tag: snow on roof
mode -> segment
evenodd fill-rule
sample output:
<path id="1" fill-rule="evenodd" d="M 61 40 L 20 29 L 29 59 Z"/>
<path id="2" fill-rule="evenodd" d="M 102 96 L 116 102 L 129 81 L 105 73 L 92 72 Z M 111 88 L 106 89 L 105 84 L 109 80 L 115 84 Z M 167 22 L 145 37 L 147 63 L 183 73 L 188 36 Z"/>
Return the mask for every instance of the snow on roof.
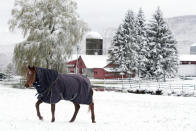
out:
<path id="1" fill-rule="evenodd" d="M 179 60 L 182 61 L 196 61 L 196 55 L 179 55 Z"/>
<path id="2" fill-rule="evenodd" d="M 91 31 L 92 32 L 88 32 L 86 35 L 86 39 L 103 39 L 101 35 L 97 32 Z"/>
<path id="3" fill-rule="evenodd" d="M 107 62 L 108 56 L 106 55 L 81 55 L 82 58 L 87 68 L 103 68 L 109 63 Z"/>
<path id="4" fill-rule="evenodd" d="M 196 46 L 196 43 L 195 43 L 191 45 L 191 47 L 194 46 Z"/>
<path id="5" fill-rule="evenodd" d="M 109 67 L 103 69 L 108 72 L 121 72 L 121 70 L 120 69 L 116 70 L 113 68 L 107 68 Z"/>

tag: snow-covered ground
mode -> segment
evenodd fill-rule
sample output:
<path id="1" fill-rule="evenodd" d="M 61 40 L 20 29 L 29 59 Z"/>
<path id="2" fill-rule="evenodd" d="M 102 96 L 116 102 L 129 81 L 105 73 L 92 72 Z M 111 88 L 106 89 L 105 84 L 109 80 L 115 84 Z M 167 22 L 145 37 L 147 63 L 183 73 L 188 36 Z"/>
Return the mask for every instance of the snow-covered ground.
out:
<path id="1" fill-rule="evenodd" d="M 128 93 L 106 92 L 95 92 L 94 100 L 95 102 L 96 124 L 91 124 L 90 114 L 88 111 L 88 106 L 82 105 L 78 115 L 74 123 L 67 122 L 70 120 L 74 110 L 74 107 L 72 103 L 68 101 L 63 101 L 59 102 L 56 106 L 56 123 L 50 123 L 51 116 L 50 109 L 50 105 L 46 104 L 41 104 L 41 112 L 44 118 L 43 122 L 37 119 L 35 108 L 36 96 L 35 98 L 36 91 L 32 89 L 16 89 L 5 86 L 0 85 L 0 98 L 1 102 L 0 107 L 0 130 L 3 131 L 71 131 L 120 131 L 118 130 L 127 131 L 172 131 L 196 131 L 196 101 L 195 97 L 187 97 L 165 96 L 144 95 L 132 94 Z"/>

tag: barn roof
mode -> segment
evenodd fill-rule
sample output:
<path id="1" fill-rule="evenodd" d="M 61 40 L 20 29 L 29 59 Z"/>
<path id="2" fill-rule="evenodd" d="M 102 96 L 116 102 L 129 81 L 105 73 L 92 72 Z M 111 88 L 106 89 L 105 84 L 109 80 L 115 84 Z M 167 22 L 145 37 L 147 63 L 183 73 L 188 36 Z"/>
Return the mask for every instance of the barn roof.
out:
<path id="1" fill-rule="evenodd" d="M 108 60 L 107 62 L 108 56 L 106 55 L 79 55 L 78 56 L 79 59 L 79 56 L 81 56 L 82 59 L 87 69 L 88 68 L 103 68 L 108 65 Z M 76 60 L 77 59 L 77 55 L 72 55 L 72 57 L 70 58 L 68 63 L 71 64 L 71 62 Z"/>
<path id="2" fill-rule="evenodd" d="M 179 61 L 196 61 L 196 55 L 179 55 Z"/>
<path id="3" fill-rule="evenodd" d="M 191 45 L 191 47 L 196 46 L 196 43 L 195 43 Z"/>
<path id="4" fill-rule="evenodd" d="M 87 68 L 103 68 L 108 64 L 107 59 L 108 59 L 107 55 L 81 55 L 82 58 Z"/>

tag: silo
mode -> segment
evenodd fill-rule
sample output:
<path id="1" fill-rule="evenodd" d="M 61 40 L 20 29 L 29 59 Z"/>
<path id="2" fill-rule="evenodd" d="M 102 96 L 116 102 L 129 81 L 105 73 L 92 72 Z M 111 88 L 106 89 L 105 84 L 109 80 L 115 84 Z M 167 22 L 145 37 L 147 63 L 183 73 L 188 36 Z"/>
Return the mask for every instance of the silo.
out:
<path id="1" fill-rule="evenodd" d="M 89 55 L 103 55 L 103 39 L 101 35 L 97 32 L 96 32 L 90 31 L 92 32 L 88 32 L 86 36 L 86 54 Z"/>
<path id="2" fill-rule="evenodd" d="M 190 47 L 190 54 L 191 54 L 194 55 L 192 54 L 196 55 L 196 42 L 194 45 L 193 43 Z"/>

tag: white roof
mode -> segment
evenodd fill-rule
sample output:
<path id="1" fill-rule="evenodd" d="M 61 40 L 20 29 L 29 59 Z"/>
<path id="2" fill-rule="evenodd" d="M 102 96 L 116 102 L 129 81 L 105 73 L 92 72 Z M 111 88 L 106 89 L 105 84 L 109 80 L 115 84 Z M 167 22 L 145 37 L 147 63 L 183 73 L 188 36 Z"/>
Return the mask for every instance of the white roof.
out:
<path id="1" fill-rule="evenodd" d="M 109 67 L 103 69 L 108 72 L 121 72 L 121 70 L 120 69 L 116 70 L 113 68 L 107 68 Z"/>
<path id="2" fill-rule="evenodd" d="M 196 46 L 196 43 L 195 43 L 191 45 L 191 47 L 194 46 Z"/>
<path id="3" fill-rule="evenodd" d="M 91 31 L 92 32 L 88 32 L 86 35 L 86 39 L 103 39 L 101 35 L 97 32 Z"/>
<path id="4" fill-rule="evenodd" d="M 81 55 L 82 58 L 86 66 L 86 68 L 103 68 L 109 63 L 107 62 L 108 56 L 107 55 Z"/>
<path id="5" fill-rule="evenodd" d="M 196 55 L 179 55 L 179 60 L 182 61 L 196 61 Z"/>

